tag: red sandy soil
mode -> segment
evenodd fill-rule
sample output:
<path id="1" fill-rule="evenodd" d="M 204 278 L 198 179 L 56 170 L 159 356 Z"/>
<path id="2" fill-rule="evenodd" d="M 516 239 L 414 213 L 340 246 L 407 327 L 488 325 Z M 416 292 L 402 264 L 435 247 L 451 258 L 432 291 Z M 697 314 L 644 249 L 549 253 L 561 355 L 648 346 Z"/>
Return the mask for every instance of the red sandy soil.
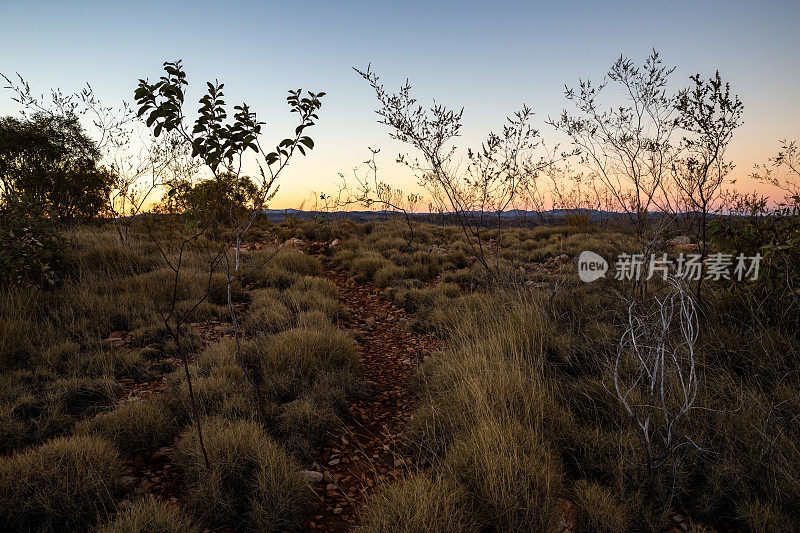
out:
<path id="1" fill-rule="evenodd" d="M 340 299 L 348 310 L 350 321 L 339 325 L 344 331 L 354 331 L 359 342 L 361 365 L 359 379 L 365 392 L 364 396 L 348 400 L 349 414 L 343 428 L 313 452 L 314 462 L 306 468 L 323 474 L 323 480 L 311 483 L 315 497 L 304 526 L 307 531 L 348 531 L 355 525 L 358 511 L 368 496 L 380 485 L 419 468 L 403 451 L 403 429 L 413 413 L 416 398 L 411 381 L 420 361 L 436 346 L 433 336 L 410 333 L 406 327 L 410 320 L 406 312 L 390 303 L 374 285 L 357 283 L 345 273 L 326 270 L 325 276 L 337 285 Z M 166 447 L 147 457 L 139 455 L 126 465 L 127 476 L 123 481 L 131 499 L 144 494 L 176 503 L 180 488 L 180 472 L 172 463 L 170 456 L 171 448 Z M 145 381 L 121 380 L 122 390 L 117 402 L 135 401 L 144 396 L 165 392 L 164 376 L 181 365 L 178 358 L 159 354 L 161 346 L 153 345 L 149 348 L 157 355 L 150 362 L 150 379 Z M 205 346 L 233 334 L 230 325 L 222 321 L 211 320 L 190 325 L 201 332 Z M 130 333 L 114 331 L 106 341 L 113 345 L 129 345 Z M 251 248 L 260 248 L 262 243 L 251 243 Z M 323 251 L 310 247 L 312 253 Z"/>
<path id="2" fill-rule="evenodd" d="M 404 453 L 404 429 L 412 417 L 417 399 L 411 380 L 423 358 L 437 347 L 435 337 L 411 332 L 407 328 L 411 316 L 388 301 L 373 284 L 356 282 L 347 274 L 326 269 L 325 276 L 336 284 L 340 298 L 351 318 L 339 328 L 354 333 L 359 342 L 361 366 L 359 379 L 365 391 L 364 396 L 347 400 L 349 414 L 343 428 L 312 452 L 314 461 L 305 468 L 318 474 L 308 474 L 315 497 L 303 525 L 303 531 L 345 532 L 357 526 L 360 508 L 377 488 L 408 473 L 427 470 L 427 465 L 414 464 L 414 458 Z M 147 457 L 139 456 L 126 465 L 128 474 L 124 480 L 130 499 L 145 493 L 177 505 L 180 488 L 180 472 L 171 462 L 171 448 L 166 447 Z M 161 355 L 151 360 L 151 381 L 122 380 L 123 391 L 117 402 L 133 401 L 148 394 L 161 393 L 164 389 L 163 376 L 181 364 L 177 358 Z M 206 345 L 232 335 L 232 327 L 224 321 L 211 320 L 191 325 L 200 332 Z M 576 509 L 569 501 L 561 500 L 563 516 L 562 532 L 578 532 Z M 127 346 L 130 334 L 114 331 L 106 342 Z M 327 247 L 327 243 L 305 243 L 310 254 L 319 254 Z M 669 533 L 684 533 L 686 522 L 681 516 Z M 257 249 L 271 243 L 247 243 L 247 247 Z M 161 346 L 151 346 L 157 354 Z M 229 527 L 214 531 L 232 531 Z"/>
<path id="3" fill-rule="evenodd" d="M 372 284 L 359 284 L 344 273 L 329 272 L 325 275 L 338 286 L 340 299 L 346 306 L 351 316 L 350 323 L 341 327 L 347 330 L 359 330 L 361 365 L 361 379 L 367 391 L 367 399 L 351 399 L 348 408 L 351 416 L 340 433 L 328 440 L 313 453 L 316 460 L 308 469 L 323 473 L 324 479 L 312 485 L 318 500 L 310 511 L 305 528 L 309 531 L 341 532 L 350 530 L 356 522 L 358 512 L 367 497 L 380 485 L 416 469 L 412 459 L 403 453 L 403 429 L 412 415 L 416 399 L 411 380 L 419 363 L 435 346 L 434 337 L 410 333 L 405 326 L 409 320 L 405 312 L 392 305 Z"/>

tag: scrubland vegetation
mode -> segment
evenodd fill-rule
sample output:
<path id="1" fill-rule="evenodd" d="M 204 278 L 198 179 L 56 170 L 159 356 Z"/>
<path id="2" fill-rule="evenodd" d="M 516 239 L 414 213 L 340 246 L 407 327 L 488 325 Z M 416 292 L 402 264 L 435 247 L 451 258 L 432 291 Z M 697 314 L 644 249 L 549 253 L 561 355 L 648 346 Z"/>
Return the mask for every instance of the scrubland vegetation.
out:
<path id="1" fill-rule="evenodd" d="M 381 270 L 403 265 L 406 273 L 387 287 L 399 304 L 416 311 L 416 328 L 437 331 L 448 348 L 426 360 L 418 375 L 420 403 L 409 433 L 409 446 L 433 465 L 432 473 L 405 481 L 378 494 L 365 511 L 364 531 L 390 531 L 400 523 L 409 530 L 554 530 L 561 521 L 564 499 L 576 507 L 581 527 L 591 531 L 657 530 L 669 525 L 673 514 L 688 514 L 698 530 L 732 520 L 739 528 L 757 531 L 789 531 L 798 527 L 795 505 L 798 495 L 797 426 L 797 332 L 789 323 L 764 324 L 768 317 L 752 305 L 753 288 L 709 287 L 697 347 L 698 398 L 680 431 L 686 443 L 648 466 L 646 445 L 634 421 L 614 391 L 614 362 L 628 315 L 623 292 L 616 280 L 580 283 L 573 266 L 560 273 L 558 264 L 542 262 L 563 253 L 574 258 L 581 249 L 604 250 L 606 255 L 631 245 L 632 237 L 609 228 L 580 229 L 569 226 L 502 229 L 507 248 L 501 255 L 515 259 L 500 261 L 505 276 L 501 290 L 492 290 L 479 279 L 462 274 L 464 260 L 455 227 L 416 228 L 420 241 L 409 249 L 388 230 L 378 227 L 363 237 L 344 241 L 331 262 L 357 275 L 379 282 Z M 408 274 L 418 261 L 437 264 L 436 283 Z M 525 257 L 535 243 L 541 243 L 543 256 Z M 447 250 L 436 254 L 425 253 L 433 244 Z M 681 403 L 680 393 L 668 401 Z M 653 418 L 653 426 L 669 422 Z"/>
<path id="2" fill-rule="evenodd" d="M 585 248 L 610 256 L 635 243 L 626 227 L 512 227 L 502 230 L 501 278 L 482 276 L 455 227 L 416 224 L 416 239 L 410 244 L 402 221 L 362 224 L 319 221 L 290 226 L 262 224 L 255 230 L 261 239 L 268 235 L 337 236 L 340 242 L 323 260 L 359 280 L 381 286 L 398 305 L 414 312 L 413 330 L 435 332 L 445 348 L 427 358 L 417 374 L 418 408 L 407 434 L 407 451 L 432 466 L 376 493 L 363 510 L 360 530 L 552 530 L 562 521 L 566 502 L 574 506 L 582 528 L 593 531 L 661 530 L 676 513 L 690 516 L 693 524 L 719 527 L 721 519 L 755 531 L 790 531 L 797 526 L 798 460 L 797 331 L 751 306 L 755 290 L 765 303 L 764 289 L 707 284 L 697 355 L 698 397 L 680 430 L 687 443 L 651 466 L 638 428 L 614 392 L 614 361 L 626 319 L 625 288 L 611 278 L 588 284 L 578 281 L 573 259 Z M 247 273 L 238 292 L 243 306 L 243 355 L 263 394 L 258 406 L 237 365 L 234 339 L 205 339 L 197 327 L 189 325 L 190 373 L 202 420 L 209 466 L 205 466 L 193 426 L 185 373 L 169 364 L 163 393 L 129 397 L 130 383 L 155 380 L 153 362 L 174 350 L 156 312 L 164 286 L 160 257 L 141 240 L 129 254 L 108 229 L 83 226 L 66 232 L 71 273 L 57 288 L 4 287 L 3 335 L 2 490 L 5 525 L 34 531 L 99 524 L 102 531 L 155 527 L 193 530 L 193 524 L 237 524 L 248 530 L 279 530 L 299 527 L 311 492 L 301 473 L 311 447 L 334 433 L 346 416 L 345 399 L 359 393 L 356 342 L 335 325 L 347 315 L 318 258 L 287 246 L 267 266 Z M 176 507 L 149 500 L 134 501 L 119 483 L 129 462 L 168 446 L 183 474 Z M 205 289 L 206 277 L 185 271 L 189 279 L 177 303 L 187 302 Z M 224 306 L 211 303 L 190 324 L 226 315 Z M 241 255 L 244 268 L 276 252 L 268 247 Z M 186 252 L 186 264 L 202 264 L 203 243 Z M 123 343 L 105 340 L 116 330 L 130 332 Z M 482 234 L 487 242 L 498 237 L 493 230 Z M 553 259 L 563 254 L 571 258 L 564 265 Z"/>
<path id="3" fill-rule="evenodd" d="M 320 261 L 295 249 L 280 250 L 268 268 L 251 273 L 238 298 L 246 301 L 244 348 L 247 366 L 264 386 L 263 405 L 257 406 L 235 360 L 236 344 L 227 338 L 209 344 L 197 328 L 189 329 L 182 342 L 194 353 L 189 369 L 206 430 L 206 445 L 211 467 L 205 467 L 195 442 L 185 373 L 168 358 L 176 349 L 156 310 L 166 297 L 165 270 L 157 253 L 134 237 L 134 252 L 118 243 L 111 228 L 82 227 L 67 232 L 70 271 L 57 288 L 3 287 L 3 321 L 2 463 L 3 527 L 27 530 L 59 530 L 63 527 L 84 527 L 111 517 L 126 492 L 117 484 L 125 472 L 123 463 L 174 445 L 174 459 L 183 471 L 186 511 L 200 523 L 224 524 L 229 520 L 246 520 L 252 530 L 279 530 L 296 526 L 309 495 L 299 461 L 313 444 L 338 427 L 344 396 L 356 393 L 355 375 L 358 365 L 354 341 L 336 328 L 336 322 L 345 312 L 330 281 L 307 274 L 322 273 Z M 136 522 L 190 525 L 190 520 L 168 507 L 151 515 L 145 508 L 156 504 L 144 502 L 120 509 L 114 527 L 135 530 Z M 188 268 L 176 305 L 187 305 L 207 290 L 206 277 Z M 211 303 L 192 311 L 192 322 L 225 316 L 226 307 Z M 132 394 L 132 385 L 163 378 L 166 391 L 140 396 Z M 203 244 L 199 244 L 183 257 L 188 264 L 202 262 Z M 245 255 L 245 265 L 273 252 L 267 249 Z M 126 331 L 126 342 L 108 341 L 115 331 Z"/>
<path id="4" fill-rule="evenodd" d="M 74 112 L 81 104 L 105 117 L 90 93 L 46 107 L 23 85 L 15 88 L 19 103 L 37 111 L 33 120 L 0 122 L 0 242 L 0 529 L 24 531 L 284 531 L 311 528 L 313 503 L 327 472 L 313 454 L 324 442 L 346 442 L 343 428 L 355 427 L 351 402 L 372 394 L 362 372 L 361 337 L 340 294 L 343 279 L 381 294 L 409 313 L 411 332 L 435 337 L 441 349 L 407 359 L 415 367 L 413 415 L 403 433 L 404 474 L 369 491 L 348 527 L 367 533 L 402 531 L 667 531 L 794 531 L 800 529 L 800 353 L 800 183 L 796 145 L 790 142 L 753 177 L 784 189 L 782 204 L 732 189 L 726 147 L 741 121 L 742 105 L 719 75 L 692 78 L 689 87 L 672 95 L 666 87 L 672 72 L 654 51 L 641 65 L 620 57 L 600 86 L 583 81 L 565 96 L 576 107 L 547 122 L 571 140 L 567 151 L 547 149 L 526 105 L 478 149 L 468 151 L 466 171 L 454 164 L 462 114 L 437 104 L 428 109 L 416 103 L 409 84 L 392 94 L 371 70 L 358 71 L 377 95 L 380 121 L 412 152 L 399 158 L 417 175 L 431 202 L 431 214 L 414 215 L 417 194 L 406 195 L 379 180 L 374 150 L 368 179 L 330 211 L 355 203 L 389 210 L 362 225 L 324 212 L 274 223 L 263 213 L 289 160 L 314 148 L 310 137 L 324 93 L 290 91 L 286 101 L 299 123 L 271 152 L 262 148 L 262 124 L 244 103 L 228 121 L 222 83 L 209 84 L 194 124 L 183 113 L 187 80 L 180 61 L 166 63 L 158 81 L 140 80 L 134 96 L 152 147 L 138 172 L 110 156 L 119 152 L 91 140 Z M 641 254 L 644 275 L 658 257 L 676 260 L 681 253 L 698 253 L 699 280 L 686 279 L 674 264 L 660 276 L 606 276 L 582 282 L 577 263 L 582 251 L 592 251 L 612 266 L 621 254 Z M 759 273 L 742 277 L 710 275 L 713 253 L 759 257 Z M 602 107 L 605 87 L 622 88 L 627 107 Z M 258 158 L 260 177 L 244 176 L 240 164 L 243 156 Z M 111 139 L 121 139 L 131 117 L 106 126 Z M 559 215 L 543 210 L 546 179 Z M 145 201 L 153 190 L 164 191 L 160 203 L 145 211 Z M 28 157 L 45 153 L 40 166 L 28 165 Z M 533 209 L 510 217 L 515 206 Z M 75 192 L 92 187 L 88 199 Z"/>

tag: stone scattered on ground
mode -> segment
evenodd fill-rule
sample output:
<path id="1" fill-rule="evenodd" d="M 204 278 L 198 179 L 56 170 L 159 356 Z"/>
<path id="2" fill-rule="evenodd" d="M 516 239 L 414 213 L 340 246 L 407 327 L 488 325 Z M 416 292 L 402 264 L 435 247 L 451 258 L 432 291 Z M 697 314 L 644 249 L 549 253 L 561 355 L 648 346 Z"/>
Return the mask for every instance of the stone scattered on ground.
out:
<path id="1" fill-rule="evenodd" d="M 669 240 L 667 243 L 670 246 L 686 245 L 691 244 L 691 238 L 682 234 L 681 236 L 677 236 Z"/>

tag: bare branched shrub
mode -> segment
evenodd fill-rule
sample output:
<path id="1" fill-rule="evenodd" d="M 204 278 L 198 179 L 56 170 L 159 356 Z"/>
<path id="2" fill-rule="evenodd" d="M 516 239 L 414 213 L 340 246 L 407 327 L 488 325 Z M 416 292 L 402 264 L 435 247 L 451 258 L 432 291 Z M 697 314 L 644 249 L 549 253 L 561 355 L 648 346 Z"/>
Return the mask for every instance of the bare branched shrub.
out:
<path id="1" fill-rule="evenodd" d="M 649 213 L 654 210 L 667 210 L 664 192 L 674 152 L 672 137 L 676 127 L 675 114 L 675 96 L 668 92 L 667 85 L 674 68 L 665 66 L 655 49 L 639 67 L 632 60 L 623 56 L 617 59 L 599 84 L 594 84 L 589 80 L 579 80 L 578 88 L 566 88 L 566 97 L 576 108 L 574 114 L 564 110 L 558 119 L 549 119 L 550 124 L 568 135 L 580 154 L 580 162 L 596 175 L 610 197 L 616 209 L 621 209 L 633 224 L 646 256 L 650 253 L 652 242 L 663 229 Z M 599 100 L 615 86 L 624 100 L 624 105 L 605 105 Z"/>
<path id="2" fill-rule="evenodd" d="M 756 165 L 754 172 L 750 175 L 755 179 L 770 184 L 784 191 L 788 197 L 800 197 L 800 151 L 797 145 L 797 141 L 781 140 L 781 147 L 777 154 L 769 159 L 769 163 Z"/>
<path id="3" fill-rule="evenodd" d="M 468 167 L 463 171 L 456 160 L 457 148 L 453 142 L 461 133 L 463 109 L 456 111 L 434 101 L 430 108 L 423 107 L 411 94 L 411 85 L 407 80 L 397 93 L 388 92 L 380 82 L 380 78 L 369 67 L 365 70 L 354 69 L 372 86 L 379 102 L 379 122 L 391 128 L 390 137 L 407 144 L 417 151 L 418 155 L 400 155 L 398 161 L 405 164 L 413 171 L 428 194 L 434 211 L 451 216 L 460 227 L 470 250 L 487 272 L 496 274 L 499 270 L 500 226 L 503 214 L 516 200 L 521 200 L 531 181 L 536 179 L 541 171 L 553 164 L 557 147 L 548 152 L 539 132 L 531 124 L 533 113 L 526 105 L 509 118 L 500 133 L 491 132 L 479 149 L 467 151 Z M 496 226 L 497 238 L 494 262 L 487 252 L 481 229 L 487 227 Z"/>
<path id="4" fill-rule="evenodd" d="M 678 123 L 686 133 L 683 139 L 681 157 L 676 159 L 673 165 L 674 181 L 682 193 L 689 207 L 699 212 L 698 230 L 701 256 L 701 274 L 698 278 L 697 295 L 700 299 L 703 276 L 702 259 L 706 256 L 708 218 L 709 212 L 717 199 L 733 166 L 725 157 L 726 150 L 731 140 L 735 129 L 741 124 L 742 104 L 737 95 L 731 95 L 729 84 L 723 82 L 717 70 L 715 76 L 704 81 L 699 74 L 691 77 L 692 87 L 681 92 L 677 99 Z"/>
<path id="5" fill-rule="evenodd" d="M 646 490 L 653 490 L 657 471 L 667 468 L 673 473 L 680 461 L 681 447 L 694 444 L 685 431 L 686 421 L 694 406 L 699 386 L 695 351 L 698 335 L 698 317 L 695 303 L 686 286 L 676 279 L 670 279 L 668 291 L 662 296 L 655 296 L 644 301 L 633 301 L 628 305 L 627 324 L 619 342 L 613 365 L 614 390 L 625 410 L 634 422 L 643 445 Z"/>
<path id="6" fill-rule="evenodd" d="M 409 230 L 407 247 L 411 245 L 415 237 L 413 217 L 416 207 L 423 197 L 415 193 L 405 194 L 402 189 L 397 188 L 379 178 L 378 167 L 376 156 L 380 153 L 379 149 L 369 148 L 371 154 L 370 159 L 364 162 L 367 166 L 367 171 L 360 175 L 357 168 L 353 170 L 355 181 L 354 187 L 351 191 L 344 176 L 340 174 L 342 185 L 337 195 L 321 195 L 320 199 L 327 202 L 326 207 L 331 207 L 339 209 L 355 204 L 368 208 L 378 207 L 392 215 L 401 213 Z"/>

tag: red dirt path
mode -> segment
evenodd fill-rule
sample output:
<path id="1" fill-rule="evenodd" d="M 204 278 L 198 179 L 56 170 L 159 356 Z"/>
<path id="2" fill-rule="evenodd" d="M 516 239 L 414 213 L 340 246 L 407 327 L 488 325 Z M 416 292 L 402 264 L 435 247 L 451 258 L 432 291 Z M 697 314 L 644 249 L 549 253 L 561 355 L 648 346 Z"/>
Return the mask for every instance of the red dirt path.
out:
<path id="1" fill-rule="evenodd" d="M 325 479 L 313 486 L 317 499 L 308 516 L 304 530 L 339 532 L 351 530 L 356 523 L 360 507 L 368 496 L 381 484 L 404 475 L 414 467 L 413 458 L 404 455 L 402 447 L 403 429 L 413 413 L 416 397 L 410 381 L 422 357 L 435 347 L 434 337 L 410 333 L 406 327 L 408 320 L 406 313 L 389 302 L 374 285 L 354 282 L 346 273 L 329 272 L 325 275 L 338 286 L 340 300 L 346 305 L 352 320 L 342 328 L 348 330 L 360 330 L 361 380 L 367 392 L 366 399 L 350 399 L 348 407 L 351 415 L 342 431 L 313 452 L 316 462 L 308 468 L 323 472 Z"/>

